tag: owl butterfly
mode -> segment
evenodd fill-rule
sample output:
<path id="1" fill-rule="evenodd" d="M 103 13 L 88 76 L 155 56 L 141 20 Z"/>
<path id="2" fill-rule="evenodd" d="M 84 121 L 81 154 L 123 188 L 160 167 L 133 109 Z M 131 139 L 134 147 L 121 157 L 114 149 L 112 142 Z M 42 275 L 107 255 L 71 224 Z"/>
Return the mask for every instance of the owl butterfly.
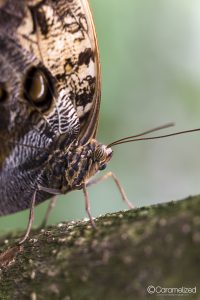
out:
<path id="1" fill-rule="evenodd" d="M 28 237 L 33 220 L 34 206 L 40 203 L 56 194 L 63 194 L 78 189 L 83 189 L 85 197 L 86 209 L 93 225 L 95 225 L 90 213 L 89 201 L 87 187 L 100 180 L 89 180 L 92 176 L 100 170 L 104 169 L 111 158 L 112 154 L 111 146 L 143 139 L 140 136 L 168 126 L 159 127 L 136 136 L 127 137 L 114 142 L 107 146 L 99 143 L 95 140 L 97 130 L 101 91 L 99 53 L 93 20 L 87 0 L 0 0 L 0 137 L 1 141 L 0 152 L 0 215 L 6 215 L 29 208 L 30 212 L 29 221 L 26 233 L 20 243 L 24 242 Z M 110 176 L 114 179 L 124 200 L 132 207 L 118 181 L 112 173 L 108 173 L 103 179 Z M 156 137 L 148 137 L 152 139 Z"/>

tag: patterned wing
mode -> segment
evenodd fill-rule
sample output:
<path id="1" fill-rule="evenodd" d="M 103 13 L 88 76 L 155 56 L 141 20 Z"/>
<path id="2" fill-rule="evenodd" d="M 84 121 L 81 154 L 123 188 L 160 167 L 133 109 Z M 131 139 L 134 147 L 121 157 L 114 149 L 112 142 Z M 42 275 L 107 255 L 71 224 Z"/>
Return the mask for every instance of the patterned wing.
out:
<path id="1" fill-rule="evenodd" d="M 0 5 L 0 138 L 1 142 L 0 153 L 0 189 L 2 193 L 0 201 L 0 215 L 7 213 L 6 204 L 6 199 L 13 190 L 19 192 L 13 201 L 22 196 L 22 190 L 30 190 L 40 173 L 42 165 L 46 160 L 52 148 L 69 145 L 74 139 L 78 139 L 85 143 L 96 133 L 100 97 L 99 93 L 100 87 L 100 75 L 98 51 L 94 27 L 89 6 L 87 0 L 1 0 Z M 45 98 L 34 97 L 45 90 Z M 38 82 L 42 83 L 38 91 Z"/>
<path id="2" fill-rule="evenodd" d="M 89 138 L 94 136 L 98 117 L 100 96 L 100 74 L 98 48 L 93 21 L 89 5 L 87 0 L 60 0 L 54 1 L 51 0 L 47 1 L 27 1 L 26 14 L 21 25 L 17 31 L 18 39 L 21 45 L 29 52 L 34 53 L 34 55 L 51 73 L 54 80 L 55 90 L 57 94 L 54 100 L 54 104 L 51 109 L 44 115 L 48 122 L 59 135 L 67 133 L 75 133 L 86 142 Z"/>
<path id="3" fill-rule="evenodd" d="M 57 139 L 62 138 L 62 140 L 69 137 L 79 138 L 84 144 L 95 135 L 97 126 L 100 100 L 100 73 L 98 49 L 94 26 L 89 5 L 87 0 L 73 0 L 69 1 L 65 0 L 41 0 L 21 0 L 17 1 L 5 0 L 0 5 L 0 35 L 1 81 L 6 84 L 11 100 L 4 104 L 6 110 L 7 118 L 7 123 L 14 128 L 17 122 L 21 123 L 23 132 L 25 120 L 31 125 L 30 111 L 35 113 L 41 121 Z M 34 73 L 34 68 L 40 68 L 44 72 L 50 85 L 50 98 L 43 109 L 24 99 L 24 87 L 26 78 Z M 7 124 L 3 124 L 6 131 L 8 128 Z M 15 114 L 9 116 L 14 108 Z M 38 124 L 38 131 L 42 131 Z M 12 102 L 12 108 L 9 106 Z M 10 83 L 6 82 L 10 79 Z"/>

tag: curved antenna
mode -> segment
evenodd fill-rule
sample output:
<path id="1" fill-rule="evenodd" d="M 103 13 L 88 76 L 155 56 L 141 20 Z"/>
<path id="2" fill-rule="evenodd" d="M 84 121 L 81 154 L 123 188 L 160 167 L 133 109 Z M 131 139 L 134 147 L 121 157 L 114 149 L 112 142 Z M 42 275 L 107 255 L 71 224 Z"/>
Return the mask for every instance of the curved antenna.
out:
<path id="1" fill-rule="evenodd" d="M 106 147 L 110 147 L 116 145 L 114 144 L 119 144 L 123 142 L 125 143 L 127 141 L 131 139 L 146 135 L 151 133 L 157 131 L 168 128 L 176 125 L 174 124 L 176 123 L 170 122 L 163 125 L 159 126 L 158 126 L 154 128 L 150 129 L 139 134 L 134 135 L 119 139 L 111 143 Z"/>
<path id="2" fill-rule="evenodd" d="M 163 138 L 189 133 L 200 131 L 200 128 L 193 129 L 176 132 L 168 134 L 158 136 L 146 137 L 141 137 L 141 136 L 163 129 L 173 126 L 173 123 L 168 123 L 168 124 L 154 128 L 150 130 L 143 132 L 143 133 L 121 139 L 111 143 L 106 147 L 112 147 L 116 145 L 132 142 L 139 141 L 147 140 L 151 140 Z M 140 137 L 142 138 L 139 138 Z"/>
<path id="3" fill-rule="evenodd" d="M 108 147 L 114 146 L 116 143 L 116 145 L 118 144 L 122 144 L 123 140 L 125 142 L 127 140 L 135 138 L 141 136 L 157 131 L 171 127 L 175 125 L 175 123 L 169 122 L 171 123 L 167 123 L 163 125 L 155 127 L 151 129 L 145 131 L 141 133 L 135 135 L 129 136 L 126 137 L 115 141 L 109 144 Z"/>

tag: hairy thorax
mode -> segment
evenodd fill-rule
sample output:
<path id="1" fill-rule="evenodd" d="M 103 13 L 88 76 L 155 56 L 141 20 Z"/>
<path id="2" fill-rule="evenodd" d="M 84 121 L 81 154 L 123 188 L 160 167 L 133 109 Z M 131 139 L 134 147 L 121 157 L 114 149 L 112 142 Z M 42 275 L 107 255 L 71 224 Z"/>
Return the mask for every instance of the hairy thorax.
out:
<path id="1" fill-rule="evenodd" d="M 81 189 L 83 184 L 86 184 L 92 176 L 96 174 L 99 170 L 103 170 L 106 166 L 112 155 L 112 150 L 104 145 L 100 144 L 94 138 L 90 142 L 85 145 L 77 145 L 77 143 L 73 143 L 67 148 L 62 151 L 57 150 L 49 157 L 47 165 L 44 172 L 44 184 L 48 187 L 59 190 L 62 194 L 75 189 Z"/>

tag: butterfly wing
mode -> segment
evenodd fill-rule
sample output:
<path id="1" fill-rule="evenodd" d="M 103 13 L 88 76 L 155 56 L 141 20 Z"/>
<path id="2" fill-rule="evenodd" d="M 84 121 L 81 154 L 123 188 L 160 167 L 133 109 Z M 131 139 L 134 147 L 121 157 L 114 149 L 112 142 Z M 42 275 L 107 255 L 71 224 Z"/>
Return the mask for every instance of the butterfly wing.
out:
<path id="1" fill-rule="evenodd" d="M 88 142 L 87 141 L 91 138 L 95 138 L 98 124 L 98 123 L 101 96 L 101 73 L 100 66 L 99 51 L 95 28 L 91 11 L 89 5 L 88 1 L 82 0 L 81 2 L 85 12 L 85 17 L 87 21 L 88 27 L 88 35 L 89 39 L 91 42 L 91 50 L 93 54 L 93 69 L 94 67 L 93 75 L 94 73 L 93 78 L 94 84 L 93 91 L 89 106 L 90 110 L 89 114 L 87 114 L 87 110 L 83 117 L 82 122 L 82 131 L 80 135 L 80 136 L 82 143 Z M 82 101 L 82 105 L 84 108 L 84 101 Z"/>
<path id="2" fill-rule="evenodd" d="M 94 26 L 87 0 L 74 0 L 70 1 L 62 0 L 53 1 L 23 0 L 15 1 L 5 0 L 0 2 L 0 90 L 5 89 L 7 96 L 4 101 L 0 101 L 0 138 L 1 142 L 0 155 L 0 189 L 2 193 L 0 208 L 0 214 L 4 214 L 24 208 L 23 199 L 28 198 L 25 193 L 30 192 L 29 201 L 42 165 L 46 161 L 52 146 L 62 141 L 65 146 L 76 140 L 85 143 L 96 134 L 100 97 L 100 72 L 98 50 Z M 42 108 L 34 103 L 26 100 L 26 79 L 31 76 L 33 68 L 40 68 L 49 80 L 50 99 L 48 105 Z M 12 198 L 12 209 L 8 207 L 8 200 Z M 22 199 L 20 204 L 18 198 Z"/>
<path id="3" fill-rule="evenodd" d="M 26 16 L 21 26 L 17 29 L 19 39 L 22 47 L 26 47 L 29 52 L 33 51 L 37 58 L 51 73 L 55 81 L 56 90 L 58 93 L 51 111 L 45 116 L 50 124 L 54 124 L 58 121 L 58 128 L 54 128 L 54 131 L 58 131 L 60 135 L 71 132 L 75 133 L 82 142 L 86 142 L 95 135 L 99 111 L 100 95 L 100 72 L 98 46 L 91 11 L 87 0 L 77 0 L 69 1 L 61 0 L 59 1 L 40 1 L 37 5 L 32 1 L 28 1 L 29 5 L 26 10 Z"/>

